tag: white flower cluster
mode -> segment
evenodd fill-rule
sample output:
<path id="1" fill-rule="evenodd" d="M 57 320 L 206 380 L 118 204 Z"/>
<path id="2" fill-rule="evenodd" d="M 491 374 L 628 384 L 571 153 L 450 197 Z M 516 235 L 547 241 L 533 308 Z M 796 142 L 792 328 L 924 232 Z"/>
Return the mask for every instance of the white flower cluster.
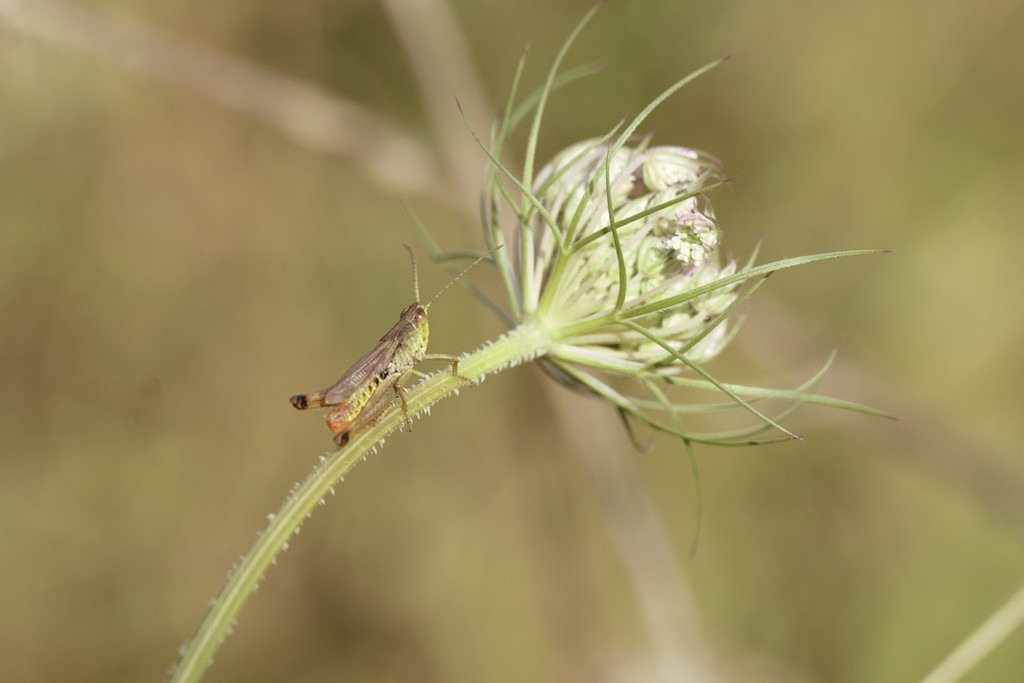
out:
<path id="1" fill-rule="evenodd" d="M 735 287 L 722 287 L 688 299 L 683 295 L 735 272 L 735 262 L 721 264 L 718 249 L 720 233 L 709 199 L 700 191 L 724 180 L 717 158 L 685 147 L 622 146 L 609 157 L 609 149 L 602 141 L 592 140 L 575 144 L 556 155 L 538 174 L 532 190 L 547 213 L 537 212 L 530 227 L 535 242 L 530 271 L 522 276 L 532 279 L 536 300 L 525 304 L 546 327 L 573 329 L 553 355 L 576 359 L 595 358 L 612 370 L 645 367 L 664 361 L 669 352 L 651 339 L 619 323 L 630 311 L 673 299 L 687 300 L 635 319 L 639 325 L 697 363 L 718 354 L 726 339 L 724 323 L 706 334 L 706 328 L 736 299 Z M 677 372 L 682 368 L 665 364 L 665 373 Z M 595 320 L 595 326 L 580 326 L 576 321 Z M 707 335 L 690 348 L 691 341 L 703 334 Z M 559 231 L 552 230 L 546 221 L 553 221 Z"/>

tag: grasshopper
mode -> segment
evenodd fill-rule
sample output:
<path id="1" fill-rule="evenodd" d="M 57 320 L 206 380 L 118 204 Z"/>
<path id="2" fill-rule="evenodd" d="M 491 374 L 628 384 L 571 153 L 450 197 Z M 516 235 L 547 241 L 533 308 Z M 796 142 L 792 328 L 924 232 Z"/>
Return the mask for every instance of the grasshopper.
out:
<path id="1" fill-rule="evenodd" d="M 313 394 L 296 394 L 290 398 L 291 405 L 299 410 L 318 407 L 331 407 L 326 419 L 327 426 L 335 434 L 334 441 L 339 447 L 347 444 L 352 434 L 375 421 L 379 414 L 392 403 L 395 397 L 399 398 L 407 423 L 409 418 L 401 380 L 409 373 L 421 374 L 413 368 L 418 362 L 431 360 L 448 362 L 451 366 L 452 375 L 459 377 L 457 356 L 427 353 L 429 331 L 427 311 L 433 302 L 467 272 L 493 252 L 482 255 L 446 285 L 425 305 L 420 303 L 416 257 L 412 248 L 406 244 L 411 259 L 414 283 L 415 301 L 402 311 L 396 324 L 366 353 L 355 362 L 332 386 Z"/>

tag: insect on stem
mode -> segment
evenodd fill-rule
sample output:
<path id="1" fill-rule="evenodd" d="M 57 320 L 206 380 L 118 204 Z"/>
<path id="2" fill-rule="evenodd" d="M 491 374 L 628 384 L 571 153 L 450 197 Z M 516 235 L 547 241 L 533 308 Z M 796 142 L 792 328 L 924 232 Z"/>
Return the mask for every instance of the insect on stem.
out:
<path id="1" fill-rule="evenodd" d="M 426 360 L 445 361 L 451 365 L 453 376 L 461 377 L 458 372 L 458 358 L 451 354 L 427 354 L 429 331 L 427 311 L 433 302 L 467 272 L 496 251 L 500 246 L 482 255 L 442 288 L 426 305 L 420 303 L 416 254 L 410 245 L 404 244 L 410 255 L 413 273 L 415 301 L 402 311 L 396 324 L 366 353 L 355 362 L 332 386 L 315 393 L 293 395 L 289 401 L 298 410 L 320 407 L 330 408 L 326 421 L 330 430 L 335 433 L 334 442 L 340 446 L 346 445 L 353 433 L 374 422 L 396 397 L 400 400 L 407 424 L 411 424 L 404 397 L 402 381 L 405 376 L 414 372 L 414 365 Z"/>

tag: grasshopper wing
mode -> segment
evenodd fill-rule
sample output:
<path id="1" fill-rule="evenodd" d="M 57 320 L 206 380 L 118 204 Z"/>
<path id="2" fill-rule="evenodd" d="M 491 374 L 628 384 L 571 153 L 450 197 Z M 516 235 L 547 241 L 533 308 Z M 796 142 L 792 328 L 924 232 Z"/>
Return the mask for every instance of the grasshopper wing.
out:
<path id="1" fill-rule="evenodd" d="M 377 384 L 391 374 L 390 362 L 394 355 L 399 342 L 395 339 L 385 337 L 358 360 L 330 387 L 311 394 L 298 394 L 291 397 L 290 402 L 297 409 L 301 410 L 329 406 L 337 406 L 350 402 L 358 394 L 370 395 L 376 388 Z"/>
<path id="2" fill-rule="evenodd" d="M 377 385 L 389 375 L 391 371 L 390 365 L 399 343 L 396 339 L 384 338 L 360 358 L 340 377 L 336 383 L 323 392 L 323 405 L 331 406 L 346 402 L 356 394 L 368 389 L 372 391 L 376 389 Z"/>

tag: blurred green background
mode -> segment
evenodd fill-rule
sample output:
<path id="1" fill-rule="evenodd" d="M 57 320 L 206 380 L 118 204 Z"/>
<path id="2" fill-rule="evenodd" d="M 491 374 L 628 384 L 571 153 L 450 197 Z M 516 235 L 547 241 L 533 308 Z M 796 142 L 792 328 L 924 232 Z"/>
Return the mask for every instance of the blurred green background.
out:
<path id="1" fill-rule="evenodd" d="M 721 157 L 736 182 L 713 197 L 731 251 L 743 258 L 763 235 L 763 260 L 845 248 L 892 248 L 892 255 L 812 266 L 772 277 L 734 346 L 710 368 L 721 379 L 790 387 L 810 375 L 841 336 L 841 359 L 823 390 L 899 414 L 901 423 L 809 408 L 789 424 L 806 440 L 762 449 L 701 449 L 705 521 L 699 552 L 688 557 L 695 524 L 692 478 L 679 444 L 663 438 L 649 454 L 635 453 L 610 408 L 556 386 L 534 366 L 505 373 L 445 404 L 355 471 L 271 571 L 208 674 L 209 681 L 891 681 L 920 679 L 1019 587 L 1024 577 L 1024 464 L 1020 456 L 1024 329 L 1020 308 L 1024 206 L 1024 5 L 1008 0 L 982 3 L 614 2 L 604 7 L 570 54 L 570 65 L 607 59 L 606 72 L 561 91 L 550 105 L 539 156 L 602 132 L 693 68 L 729 53 L 734 59 L 673 97 L 648 121 L 658 143 L 701 147 Z M 500 106 L 521 48 L 532 42 L 526 85 L 535 88 L 586 3 L 315 0 L 282 3 L 113 1 L 0 7 L 0 680 L 142 681 L 159 679 L 267 515 L 331 444 L 320 417 L 293 412 L 287 396 L 327 385 L 391 325 L 412 296 L 404 243 L 416 240 L 399 202 L 405 196 L 446 248 L 480 248 L 473 196 L 484 164 L 457 116 L 457 95 L 480 130 Z M 500 333 L 502 325 L 457 287 L 431 308 L 433 351 L 461 353 Z M 965 680 L 1014 681 L 1024 669 L 1024 635 L 1017 633 Z M 437 266 L 424 265 L 421 287 L 431 294 L 448 279 Z M 493 290 L 496 279 L 485 268 L 472 277 Z"/>

